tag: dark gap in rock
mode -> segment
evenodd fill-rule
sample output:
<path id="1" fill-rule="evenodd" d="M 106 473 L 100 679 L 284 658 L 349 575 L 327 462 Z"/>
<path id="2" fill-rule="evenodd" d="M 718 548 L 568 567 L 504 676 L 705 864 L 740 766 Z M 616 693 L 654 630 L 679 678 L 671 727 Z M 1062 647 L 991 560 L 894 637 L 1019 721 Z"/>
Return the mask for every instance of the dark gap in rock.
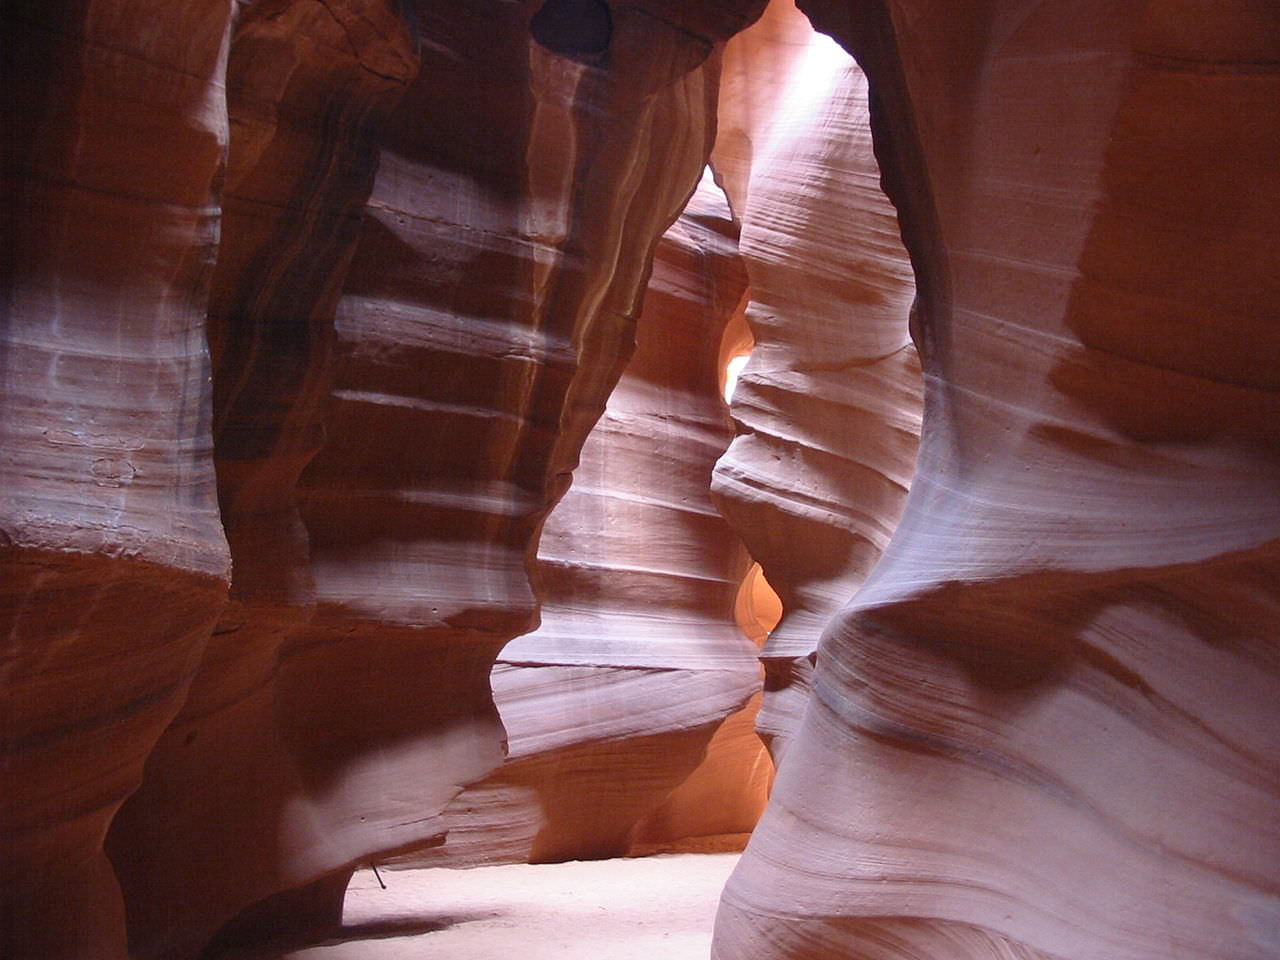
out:
<path id="1" fill-rule="evenodd" d="M 612 19 L 608 4 L 600 0 L 549 0 L 534 15 L 530 24 L 531 33 L 536 41 L 551 52 L 568 57 L 581 57 L 602 54 L 608 49 L 612 32 Z"/>

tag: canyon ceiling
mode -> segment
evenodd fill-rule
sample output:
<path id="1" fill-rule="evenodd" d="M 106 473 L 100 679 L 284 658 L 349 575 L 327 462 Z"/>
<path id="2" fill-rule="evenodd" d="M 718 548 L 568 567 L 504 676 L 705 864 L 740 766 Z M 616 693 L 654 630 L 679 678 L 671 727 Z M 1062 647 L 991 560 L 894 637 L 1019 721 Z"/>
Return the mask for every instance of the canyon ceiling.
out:
<path id="1" fill-rule="evenodd" d="M 307 0 L 6 0 L 0 335 L 0 941 L 3 960 L 212 960 L 226 946 L 335 916 L 354 868 L 601 858 L 691 837 L 754 832 L 716 917 L 715 960 L 1264 960 L 1280 955 L 1280 15 L 1275 0 L 799 0 Z M 722 399 L 729 359 L 750 354 L 728 407 Z"/>

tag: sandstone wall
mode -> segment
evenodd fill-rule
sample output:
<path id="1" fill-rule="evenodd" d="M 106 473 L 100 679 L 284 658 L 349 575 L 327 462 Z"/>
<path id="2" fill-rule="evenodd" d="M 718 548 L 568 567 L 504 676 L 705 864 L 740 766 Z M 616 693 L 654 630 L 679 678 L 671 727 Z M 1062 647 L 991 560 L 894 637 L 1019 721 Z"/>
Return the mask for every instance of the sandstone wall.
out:
<path id="1" fill-rule="evenodd" d="M 756 344 L 733 406 L 738 438 L 717 470 L 716 494 L 780 595 L 787 615 L 770 638 L 763 730 L 784 760 L 769 809 L 722 901 L 714 954 L 719 959 L 1263 960 L 1280 952 L 1280 22 L 1274 3 L 1159 0 L 1143 5 L 1005 0 L 802 0 L 818 27 L 836 36 L 870 81 L 780 4 L 763 26 L 722 49 L 761 9 L 758 1 L 12 0 L 2 11 L 4 300 L 0 301 L 0 956 L 92 960 L 188 957 L 332 914 L 356 864 L 414 854 L 454 833 L 455 849 L 539 859 L 617 852 L 633 840 L 708 828 L 682 804 L 725 798 L 714 756 L 749 756 L 744 717 L 713 731 L 754 687 L 753 650 L 732 630 L 737 579 L 747 562 L 697 489 L 725 424 L 711 413 L 719 324 L 742 283 L 724 211 L 695 207 L 656 275 L 654 310 L 664 301 L 707 308 L 648 343 L 586 455 L 583 488 L 548 522 L 629 355 L 652 251 L 682 209 L 716 143 L 714 162 L 740 230 Z M 504 760 L 489 668 L 511 638 L 537 626 L 540 591 L 556 598 L 540 631 L 508 648 L 493 683 L 509 708 L 512 762 Z M 755 780 L 726 805 L 727 822 L 753 814 Z M 662 465 L 686 493 L 664 500 L 648 485 Z M 911 476 L 919 427 L 918 347 L 926 391 L 923 441 Z M 531 580 L 544 522 L 547 581 Z M 728 743 L 678 789 L 710 744 Z"/>
<path id="2" fill-rule="evenodd" d="M 358 862 L 439 841 L 440 812 L 455 793 L 501 761 L 503 732 L 489 694 L 488 671 L 500 646 L 535 623 L 537 598 L 527 579 L 542 521 L 566 488 L 580 448 L 626 360 L 654 245 L 692 192 L 712 146 L 717 45 L 755 15 L 752 3 L 688 12 L 664 3 L 617 4 L 483 2 L 456 8 L 365 0 L 267 0 L 164 8 L 134 0 L 87 0 L 51 11 L 23 2 L 5 8 L 20 55 L 6 65 L 6 246 L 4 563 L 13 655 L 6 654 L 3 944 L 22 956 L 122 958 L 125 949 L 119 878 L 134 957 L 187 957 L 251 903 L 230 938 L 298 914 L 336 910 L 346 873 Z M 228 539 L 235 573 L 226 612 Z"/>
<path id="3" fill-rule="evenodd" d="M 625 854 L 636 829 L 650 842 L 670 838 L 682 814 L 668 808 L 657 815 L 667 824 L 641 823 L 702 762 L 713 733 L 760 685 L 756 648 L 734 622 L 734 603 L 748 564 L 745 550 L 709 501 L 710 470 L 731 437 L 719 389 L 719 344 L 728 320 L 742 308 L 746 279 L 737 248 L 737 234 L 721 191 L 707 178 L 659 245 L 637 333 L 637 350 L 586 443 L 571 488 L 547 521 L 538 550 L 538 581 L 543 600 L 540 626 L 504 647 L 491 680 L 510 744 L 507 762 L 493 776 L 461 793 L 448 811 L 446 845 L 410 859 L 413 864 L 473 865 L 479 862 L 584 859 Z M 722 769 L 713 806 L 719 815 L 700 826 L 706 833 L 749 832 L 762 808 L 767 777 L 751 776 L 761 745 L 753 736 L 719 740 Z"/>
<path id="4" fill-rule="evenodd" d="M 800 721 L 808 695 L 817 640 L 828 620 L 853 594 L 887 544 L 900 515 L 913 470 L 920 425 L 921 377 L 907 326 L 915 287 L 893 209 L 880 190 L 869 130 L 866 80 L 852 58 L 831 40 L 817 33 L 791 2 L 774 2 L 760 21 L 728 43 L 720 102 L 720 124 L 713 161 L 742 226 L 741 247 L 752 287 L 746 316 L 755 343 L 732 400 L 736 438 L 716 467 L 714 488 L 720 507 L 744 540 L 782 600 L 783 616 L 764 648 L 766 691 L 758 726 L 777 760 Z"/>
<path id="5" fill-rule="evenodd" d="M 875 573 L 823 634 L 810 709 L 782 766 L 769 809 L 723 899 L 713 954 L 720 959 L 809 957 L 1224 958 L 1255 960 L 1275 955 L 1280 831 L 1277 797 L 1277 457 L 1276 211 L 1280 130 L 1276 10 L 1271 5 L 1160 3 L 1124 8 L 1094 4 L 812 3 L 802 5 L 857 54 L 871 79 L 877 148 L 915 266 L 926 403 L 923 450 L 903 520 Z"/>
<path id="6" fill-rule="evenodd" d="M 309 741 L 343 745 L 313 717 L 300 737 L 294 723 L 301 718 L 282 695 L 281 648 L 316 616 L 311 537 L 298 511 L 297 480 L 325 441 L 334 352 L 334 316 L 378 166 L 378 145 L 386 120 L 419 70 L 410 27 L 392 6 L 359 1 L 346 3 L 259 3 L 243 7 L 232 36 L 226 78 L 231 137 L 222 195 L 223 227 L 207 321 L 213 364 L 213 430 L 221 515 L 231 547 L 234 570 L 230 605 L 216 626 L 186 703 L 149 758 L 146 780 L 114 823 L 107 845 L 124 890 L 132 951 L 139 956 L 190 956 L 241 908 L 258 899 L 309 882 L 353 857 L 352 842 L 315 810 L 314 795 L 322 789 L 300 756 Z"/>
<path id="7" fill-rule="evenodd" d="M 145 28 L 155 13 L 142 2 L 9 3 L 0 16 L 7 39 L 0 74 L 4 97 L 0 336 L 0 629 L 5 637 L 0 666 L 0 956 L 123 958 L 124 938 L 119 892 L 102 848 L 102 837 L 120 804 L 139 784 L 146 755 L 180 706 L 207 636 L 226 599 L 229 564 L 217 508 L 209 432 L 209 362 L 203 322 L 220 231 L 217 186 L 228 133 L 221 79 L 231 5 L 223 0 L 184 4 L 161 33 Z M 167 162 L 158 165 L 139 153 L 140 143 Z"/>

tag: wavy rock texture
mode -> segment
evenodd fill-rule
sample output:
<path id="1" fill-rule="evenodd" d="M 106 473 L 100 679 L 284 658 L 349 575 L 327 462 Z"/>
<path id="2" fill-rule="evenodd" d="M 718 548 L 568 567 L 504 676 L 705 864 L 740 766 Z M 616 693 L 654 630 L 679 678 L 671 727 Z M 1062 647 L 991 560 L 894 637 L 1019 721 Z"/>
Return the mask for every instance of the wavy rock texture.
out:
<path id="1" fill-rule="evenodd" d="M 346 876 L 359 863 L 439 842 L 446 825 L 439 815 L 460 788 L 501 763 L 503 732 L 490 695 L 489 671 L 501 645 L 533 624 L 538 604 L 526 573 L 542 522 L 567 485 L 581 447 L 626 359 L 654 245 L 693 189 L 710 149 L 716 87 L 715 43 L 739 24 L 739 12 L 710 19 L 698 35 L 639 6 L 618 9 L 608 20 L 607 50 L 598 50 L 574 9 L 513 4 L 480 3 L 446 11 L 425 4 L 408 24 L 382 2 L 316 3 L 301 0 L 246 6 L 232 43 L 227 88 L 234 124 L 227 184 L 227 218 L 211 312 L 219 494 L 235 563 L 234 602 L 216 631 L 188 705 L 149 763 L 147 782 L 113 827 L 109 848 L 126 891 L 132 951 L 139 957 L 189 957 L 244 908 L 218 942 L 223 945 L 339 910 Z"/>
<path id="2" fill-rule="evenodd" d="M 117 817 L 107 844 L 125 893 L 132 951 L 138 956 L 190 957 L 246 904 L 305 882 L 352 857 L 313 799 L 323 789 L 302 762 L 280 686 L 280 649 L 316 614 L 309 536 L 297 510 L 297 479 L 324 441 L 323 415 L 332 377 L 334 314 L 376 171 L 380 128 L 418 70 L 412 39 L 398 13 L 381 2 L 258 2 L 243 11 L 234 31 L 227 70 L 231 139 L 223 197 L 223 228 L 208 318 L 214 378 L 213 420 L 220 506 L 235 565 L 231 604 L 216 629 L 184 707 L 148 760 L 146 782 Z"/>
<path id="3" fill-rule="evenodd" d="M 494 681 L 509 711 L 514 761 L 505 768 L 488 672 L 503 643 L 535 624 L 539 595 L 529 580 L 540 533 L 626 360 L 653 249 L 694 188 L 723 112 L 716 164 L 740 227 L 757 349 L 734 403 L 742 435 L 719 468 L 718 495 L 787 605 L 772 639 L 765 730 L 786 750 L 771 807 L 724 896 L 714 951 L 719 960 L 945 957 L 949 960 L 1260 960 L 1280 954 L 1280 663 L 1273 634 L 1280 606 L 1279 297 L 1280 13 L 1261 0 L 1029 4 L 992 0 L 804 0 L 805 10 L 860 58 L 872 87 L 784 6 L 727 52 L 728 81 L 717 91 L 721 44 L 758 14 L 760 3 L 578 0 L 413 4 L 388 0 L 78 0 L 57 4 L 5 4 L 3 211 L 0 411 L 0 957 L 102 960 L 189 958 L 337 907 L 353 866 L 438 844 L 447 826 L 468 858 L 593 856 L 751 814 L 752 788 L 726 807 L 716 765 L 749 746 L 745 713 L 710 733 L 753 687 L 752 649 L 728 625 L 744 558 L 705 506 L 663 502 L 640 483 L 668 455 L 682 484 L 721 427 L 707 404 L 714 344 L 677 325 L 659 361 L 645 351 L 584 461 L 586 483 L 547 532 L 549 610 L 543 629 L 507 652 Z M 676 232 L 654 292 L 730 307 L 728 288 L 699 289 L 691 261 L 720 258 L 725 215 L 701 211 Z M 901 524 L 871 577 L 910 478 L 919 391 L 905 327 L 913 273 L 927 400 L 924 442 Z M 630 577 L 607 645 L 590 628 L 606 568 Z M 913 271 L 907 269 L 861 125 L 867 110 Z M 624 803 L 599 785 L 601 766 L 639 781 Z M 465 783 L 480 782 L 474 809 L 449 805 Z M 688 375 L 698 396 L 656 389 Z M 712 760 L 668 794 L 711 744 Z"/>
<path id="4" fill-rule="evenodd" d="M 732 398 L 738 436 L 716 467 L 714 488 L 722 509 L 748 545 L 783 602 L 783 617 L 765 645 L 766 692 L 758 726 L 777 758 L 800 721 L 809 692 L 813 656 L 824 625 L 855 591 L 884 549 L 902 510 L 917 454 L 922 388 L 918 360 L 907 330 L 914 286 L 893 209 L 881 192 L 867 124 L 867 82 L 852 58 L 828 38 L 817 34 L 790 1 L 773 3 L 763 19 L 729 43 L 726 51 L 719 134 L 713 160 L 742 226 L 741 246 L 752 286 L 747 318 L 756 344 Z"/>
<path id="5" fill-rule="evenodd" d="M 540 628 L 507 644 L 492 677 L 494 695 L 510 740 L 507 763 L 493 776 L 465 790 L 449 808 L 446 845 L 412 858 L 413 863 L 461 865 L 500 861 L 548 861 L 622 855 L 649 812 L 661 819 L 644 825 L 645 840 L 668 839 L 663 830 L 717 833 L 749 831 L 763 806 L 768 767 L 758 738 L 743 736 L 741 719 L 720 738 L 708 764 L 721 770 L 713 814 L 694 827 L 678 804 L 655 810 L 701 763 L 713 734 L 760 686 L 757 649 L 735 624 L 733 605 L 750 561 L 709 500 L 709 472 L 731 437 L 719 388 L 719 343 L 727 322 L 741 308 L 746 282 L 728 209 L 720 190 L 707 178 L 659 245 L 637 334 L 638 348 L 583 449 L 573 485 L 545 525 L 538 556 L 538 581 L 544 598 Z"/>
<path id="6" fill-rule="evenodd" d="M 184 4 L 161 36 L 144 28 L 154 13 L 139 2 L 6 3 L 2 17 L 6 46 L 0 80 L 5 90 L 3 184 L 3 303 L 0 326 L 0 626 L 4 639 L 0 668 L 0 956 L 124 958 L 124 928 L 119 892 L 101 846 L 111 816 L 140 780 L 145 756 L 177 709 L 227 594 L 227 548 L 218 520 L 209 428 L 208 357 L 202 329 L 218 235 L 216 186 L 228 133 L 220 78 L 230 7 L 226 1 Z M 138 161 L 136 144 L 172 161 L 160 166 Z"/>
<path id="7" fill-rule="evenodd" d="M 927 397 L 924 442 L 906 513 L 874 575 L 825 631 L 810 708 L 780 770 L 770 806 L 723 898 L 713 954 L 720 960 L 846 956 L 1118 960 L 1206 957 L 1261 960 L 1280 951 L 1280 696 L 1275 628 L 1280 582 L 1277 442 L 1280 330 L 1269 313 L 1277 297 L 1280 118 L 1280 22 L 1272 5 L 1164 3 L 1117 9 L 1079 0 L 1063 4 L 812 2 L 803 6 L 856 53 L 872 81 L 878 150 L 916 268 Z"/>

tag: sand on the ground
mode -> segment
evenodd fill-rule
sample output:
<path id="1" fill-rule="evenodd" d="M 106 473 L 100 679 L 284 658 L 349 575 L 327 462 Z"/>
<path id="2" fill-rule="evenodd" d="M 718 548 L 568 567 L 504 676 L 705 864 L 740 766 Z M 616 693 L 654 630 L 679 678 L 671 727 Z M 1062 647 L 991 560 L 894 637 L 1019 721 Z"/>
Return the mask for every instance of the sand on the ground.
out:
<path id="1" fill-rule="evenodd" d="M 626 859 L 538 865 L 517 864 L 461 870 L 439 869 L 381 870 L 382 889 L 370 868 L 357 871 L 347 891 L 342 928 L 319 931 L 307 941 L 228 953 L 220 960 L 403 960 L 423 958 L 446 960 L 645 960 L 707 960 L 720 892 L 739 857 L 738 853 L 678 853 Z"/>

